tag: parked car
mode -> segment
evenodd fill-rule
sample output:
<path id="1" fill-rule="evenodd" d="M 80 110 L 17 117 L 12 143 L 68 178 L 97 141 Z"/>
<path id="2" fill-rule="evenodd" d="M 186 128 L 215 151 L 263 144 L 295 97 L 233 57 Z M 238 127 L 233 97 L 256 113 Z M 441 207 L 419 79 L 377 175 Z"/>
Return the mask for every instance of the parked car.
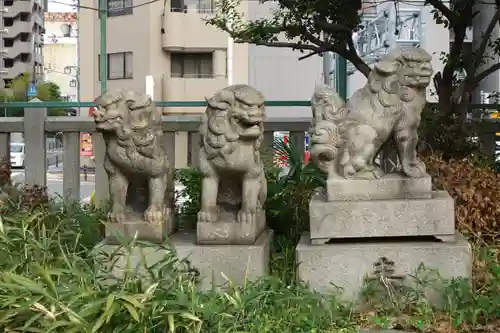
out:
<path id="1" fill-rule="evenodd" d="M 25 152 L 25 144 L 23 143 L 11 143 L 10 146 L 10 158 L 12 167 L 17 167 L 24 168 Z"/>

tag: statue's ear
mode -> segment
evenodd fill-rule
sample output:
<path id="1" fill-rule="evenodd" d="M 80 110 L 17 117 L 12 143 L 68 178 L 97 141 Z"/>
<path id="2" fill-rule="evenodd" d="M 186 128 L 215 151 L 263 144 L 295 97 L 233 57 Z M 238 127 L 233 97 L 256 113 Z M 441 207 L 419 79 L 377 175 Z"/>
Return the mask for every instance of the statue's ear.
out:
<path id="1" fill-rule="evenodd" d="M 395 73 L 400 67 L 398 62 L 394 61 L 379 61 L 381 62 L 376 62 L 374 65 L 375 69 L 381 73 L 382 74 L 389 75 Z"/>

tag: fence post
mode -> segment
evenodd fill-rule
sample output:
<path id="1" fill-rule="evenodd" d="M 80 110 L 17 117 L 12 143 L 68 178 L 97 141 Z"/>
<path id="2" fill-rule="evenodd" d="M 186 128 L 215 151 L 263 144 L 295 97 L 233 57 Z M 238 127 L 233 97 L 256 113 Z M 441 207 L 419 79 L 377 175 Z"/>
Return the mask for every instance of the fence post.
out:
<path id="1" fill-rule="evenodd" d="M 109 198 L 109 186 L 107 174 L 104 168 L 104 160 L 106 152 L 106 148 L 104 140 L 101 133 L 92 133 L 92 145 L 94 154 L 95 162 L 95 205 L 98 207 L 102 207 L 108 202 Z"/>
<path id="2" fill-rule="evenodd" d="M 67 133 L 63 134 L 64 149 L 63 160 L 63 184 L 64 200 L 69 203 L 80 200 L 80 134 L 78 131 L 77 133 Z"/>
<path id="3" fill-rule="evenodd" d="M 5 157 L 9 162 L 10 160 L 10 134 L 8 133 L 0 133 L 0 161 L 2 161 Z"/>
<path id="4" fill-rule="evenodd" d="M 39 163 L 42 161 L 46 162 L 46 149 L 45 126 L 45 122 L 47 114 L 47 108 L 26 108 L 24 111 L 24 131 L 25 153 L 25 184 L 32 185 L 46 186 L 46 171 L 47 173 L 46 163 Z M 39 99 L 35 98 L 29 102 L 32 103 L 41 103 Z"/>

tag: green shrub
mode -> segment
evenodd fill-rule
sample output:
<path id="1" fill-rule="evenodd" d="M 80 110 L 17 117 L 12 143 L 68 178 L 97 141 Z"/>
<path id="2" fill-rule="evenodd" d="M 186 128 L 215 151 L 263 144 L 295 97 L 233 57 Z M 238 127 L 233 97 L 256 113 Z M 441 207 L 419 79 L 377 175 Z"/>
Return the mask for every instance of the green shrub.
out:
<path id="1" fill-rule="evenodd" d="M 192 229 L 195 228 L 197 219 L 197 214 L 201 208 L 201 181 L 202 175 L 198 168 L 189 167 L 187 168 L 178 169 L 176 173 L 176 179 L 183 187 L 179 194 L 179 197 L 183 197 L 185 200 L 181 206 L 177 205 L 178 213 L 182 225 L 188 229 Z M 180 198 L 176 198 L 176 202 L 178 202 Z"/>
<path id="2" fill-rule="evenodd" d="M 351 316 L 351 309 L 334 297 L 324 297 L 310 292 L 302 285 L 288 286 L 276 277 L 265 278 L 241 287 L 229 286 L 226 290 L 201 292 L 196 288 L 197 274 L 188 261 L 177 258 L 175 252 L 166 245 L 157 245 L 138 241 L 123 245 L 112 252 L 101 251 L 100 246 L 89 252 L 88 244 L 79 244 L 83 239 L 80 232 L 73 231 L 73 225 L 61 217 L 62 212 L 39 209 L 32 211 L 29 215 L 3 216 L 0 225 L 0 243 L 2 254 L 0 261 L 0 332 L 33 332 L 124 333 L 205 332 L 209 333 L 230 332 L 337 332 L 355 332 L 355 326 Z M 141 249 L 142 253 L 162 250 L 162 259 L 154 264 L 147 264 L 142 255 L 138 266 L 132 266 L 130 260 L 125 260 L 127 266 L 116 266 L 119 256 L 129 256 L 133 247 Z M 47 220 L 60 222 L 48 225 Z"/>

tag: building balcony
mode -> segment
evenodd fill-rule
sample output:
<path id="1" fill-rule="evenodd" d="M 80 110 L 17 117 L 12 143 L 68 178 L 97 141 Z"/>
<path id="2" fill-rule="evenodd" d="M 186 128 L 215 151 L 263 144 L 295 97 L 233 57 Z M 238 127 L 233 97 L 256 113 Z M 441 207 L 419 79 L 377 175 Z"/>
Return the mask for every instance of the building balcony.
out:
<path id="1" fill-rule="evenodd" d="M 227 78 L 224 76 L 217 76 L 219 77 L 203 78 L 182 78 L 164 77 L 164 99 L 172 101 L 197 101 L 204 100 L 205 97 L 210 97 L 216 93 L 219 90 L 227 86 Z M 202 108 L 192 108 L 177 107 L 173 108 L 164 108 L 163 113 L 199 113 L 205 110 Z"/>
<path id="2" fill-rule="evenodd" d="M 33 24 L 29 21 L 24 21 L 16 20 L 12 26 L 5 27 L 6 31 L 3 36 L 9 38 L 14 38 L 18 36 L 21 33 L 31 33 Z"/>
<path id="3" fill-rule="evenodd" d="M 192 51 L 199 50 L 211 50 L 223 48 L 227 48 L 228 36 L 226 33 L 206 24 L 203 18 L 207 15 L 206 11 L 201 11 L 196 8 L 186 8 L 186 10 L 180 11 L 167 11 L 164 13 L 163 22 L 162 46 L 165 51 L 182 51 L 187 49 Z"/>
<path id="4" fill-rule="evenodd" d="M 6 48 L 7 51 L 6 58 L 15 58 L 21 54 L 23 53 L 28 54 L 33 54 L 34 49 L 33 47 L 33 43 L 31 42 L 24 42 L 17 40 L 14 43 L 12 47 Z"/>
<path id="5" fill-rule="evenodd" d="M 17 16 L 21 13 L 32 13 L 33 5 L 33 1 L 32 1 L 17 0 L 13 2 L 11 6 L 4 5 L 4 9 L 6 9 L 6 12 L 2 15 L 5 17 L 13 17 Z"/>
<path id="6" fill-rule="evenodd" d="M 22 74 L 29 73 L 33 73 L 33 62 L 27 62 L 15 61 L 13 67 L 8 67 L 2 68 L 6 71 L 2 73 L 0 77 L 3 79 L 13 79 L 17 77 Z"/>

